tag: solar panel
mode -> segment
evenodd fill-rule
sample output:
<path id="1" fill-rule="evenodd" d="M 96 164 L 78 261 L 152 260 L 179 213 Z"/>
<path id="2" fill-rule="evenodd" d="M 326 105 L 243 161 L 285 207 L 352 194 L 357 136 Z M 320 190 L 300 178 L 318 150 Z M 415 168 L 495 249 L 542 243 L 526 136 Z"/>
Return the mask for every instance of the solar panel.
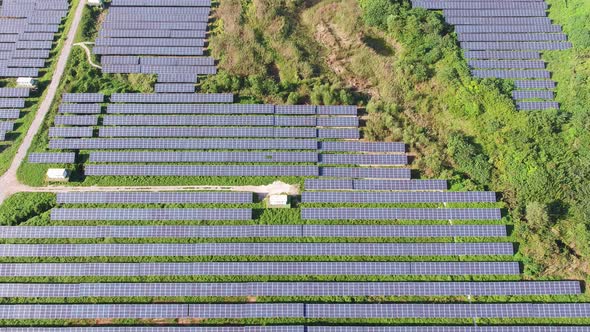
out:
<path id="1" fill-rule="evenodd" d="M 193 74 L 188 74 L 184 73 L 184 74 L 179 73 L 167 74 L 160 73 L 157 78 L 157 82 L 162 83 L 196 83 L 197 81 L 197 75 Z"/>
<path id="2" fill-rule="evenodd" d="M 246 116 L 194 116 L 184 115 L 180 116 L 156 115 L 147 116 L 141 115 L 108 115 L 103 117 L 103 125 L 107 126 L 112 125 L 141 126 L 249 126 L 274 126 L 274 118 L 270 116 L 256 116 L 252 115 Z M 246 128 L 246 132 L 257 129 Z M 231 130 L 231 128 L 225 128 Z"/>
<path id="3" fill-rule="evenodd" d="M 106 163 L 119 162 L 134 162 L 149 163 L 153 162 L 162 163 L 206 162 L 218 162 L 223 163 L 227 162 L 244 163 L 312 163 L 317 162 L 318 157 L 316 153 L 310 152 L 91 152 L 89 160 L 91 162 Z"/>
<path id="4" fill-rule="evenodd" d="M 139 57 L 135 56 L 103 56 L 100 60 L 102 65 L 138 65 L 139 63 Z"/>
<path id="5" fill-rule="evenodd" d="M 516 90 L 512 92 L 513 99 L 519 100 L 522 99 L 552 99 L 555 97 L 553 91 L 531 90 Z"/>
<path id="6" fill-rule="evenodd" d="M 104 22 L 102 25 L 102 29 L 105 30 L 109 29 L 112 30 L 194 30 L 203 31 L 207 30 L 207 22 L 160 22 L 138 21 L 111 21 L 109 22 Z"/>
<path id="7" fill-rule="evenodd" d="M 191 105 L 179 104 L 181 105 L 166 104 L 162 105 L 158 104 L 110 104 L 107 108 L 107 113 L 112 114 L 273 114 L 273 105 L 242 104 L 199 104 Z"/>
<path id="8" fill-rule="evenodd" d="M 188 47 L 197 46 L 204 47 L 204 43 L 203 39 L 183 38 L 185 39 L 163 38 L 104 38 L 100 37 L 95 40 L 95 44 L 98 46 L 150 46 L 163 47 L 161 46 L 179 47 L 190 46 Z"/>
<path id="9" fill-rule="evenodd" d="M 384 276 L 401 275 L 514 275 L 521 274 L 518 262 L 202 262 L 200 263 L 34 263 L 3 263 L 3 267 L 0 271 L 0 276 L 147 276 L 245 276 L 249 275 L 262 276 L 266 275 L 279 276 L 347 275 L 380 275 Z"/>
<path id="10" fill-rule="evenodd" d="M 51 212 L 51 220 L 69 220 L 73 221 L 92 220 L 163 220 L 248 220 L 252 219 L 252 213 L 251 209 L 163 209 L 135 209 L 131 208 L 127 209 L 98 209 L 54 208 Z"/>
<path id="11" fill-rule="evenodd" d="M 502 3 L 483 1 L 476 1 L 472 2 L 462 1 L 447 1 L 447 2 L 427 0 L 413 0 L 411 4 L 415 7 L 419 7 L 429 9 L 501 9 L 538 9 L 545 10 L 548 6 L 543 1 L 530 2 L 502 2 Z"/>
<path id="12" fill-rule="evenodd" d="M 0 118 L 3 119 L 18 119 L 20 116 L 20 110 L 16 109 L 0 109 Z"/>
<path id="13" fill-rule="evenodd" d="M 590 312 L 590 304 L 584 303 L 551 304 L 515 303 L 506 303 L 504 304 L 306 304 L 306 318 L 414 318 L 510 318 L 533 318 L 537 317 L 550 318 L 587 317 Z"/>
<path id="14" fill-rule="evenodd" d="M 315 127 L 317 124 L 317 120 L 315 117 L 307 116 L 274 116 L 273 119 L 273 125 L 278 126 L 310 126 Z"/>
<path id="15" fill-rule="evenodd" d="M 559 109 L 559 103 L 557 102 L 524 102 L 520 101 L 522 102 L 517 102 L 516 105 L 518 110 L 538 110 L 555 109 Z"/>
<path id="16" fill-rule="evenodd" d="M 299 238 L 303 237 L 326 238 L 385 238 L 389 237 L 400 238 L 469 237 L 503 237 L 507 236 L 506 226 L 502 225 L 243 225 L 241 226 L 24 226 L 14 227 L 8 226 L 0 227 L 0 238 L 9 239 L 33 239 L 70 238 L 81 239 L 104 238 L 269 238 Z M 98 203 L 102 204 L 117 203 L 123 201 L 127 203 L 203 203 L 207 200 L 194 199 L 181 195 L 190 193 L 174 193 L 173 199 L 165 196 L 135 196 L 131 193 L 117 192 L 116 195 L 95 193 L 60 193 L 57 197 L 59 204 Z M 250 203 L 252 196 L 248 193 L 249 201 L 233 198 L 224 201 L 228 203 Z"/>
<path id="17" fill-rule="evenodd" d="M 302 203 L 428 203 L 457 202 L 496 202 L 496 194 L 493 192 L 384 192 L 302 192 Z"/>
<path id="18" fill-rule="evenodd" d="M 475 59 L 540 59 L 540 52 L 520 51 L 465 51 L 465 57 Z"/>
<path id="19" fill-rule="evenodd" d="M 210 57 L 141 57 L 141 65 L 166 66 L 215 66 L 215 60 Z"/>
<path id="20" fill-rule="evenodd" d="M 6 133 L 7 135 L 6 131 L 2 130 L 0 130 L 0 141 L 2 141 L 6 140 Z"/>
<path id="21" fill-rule="evenodd" d="M 520 81 L 516 80 L 515 83 L 516 88 L 523 89 L 554 89 L 556 85 L 554 81 L 546 80 L 538 80 L 524 81 Z"/>
<path id="22" fill-rule="evenodd" d="M 104 29 L 99 32 L 99 37 L 124 38 L 192 38 L 198 38 L 202 39 L 206 37 L 206 31 L 192 30 L 104 30 Z"/>
<path id="23" fill-rule="evenodd" d="M 46 163 L 53 164 L 74 163 L 75 161 L 75 157 L 76 157 L 75 153 L 31 153 L 28 159 L 29 163 Z"/>
<path id="24" fill-rule="evenodd" d="M 49 50 L 15 50 L 12 54 L 12 58 L 36 58 L 45 59 L 49 58 Z"/>
<path id="25" fill-rule="evenodd" d="M 39 76 L 38 69 L 36 68 L 0 68 L 0 77 L 37 77 Z M 12 107 L 16 107 L 18 106 L 14 106 Z"/>
<path id="26" fill-rule="evenodd" d="M 508 68 L 509 69 L 513 68 L 518 69 L 544 69 L 545 65 L 544 61 L 538 61 L 506 60 L 469 60 L 468 62 L 469 66 L 473 68 L 492 69 Z"/>
<path id="27" fill-rule="evenodd" d="M 134 47 L 124 46 L 126 47 L 108 46 L 97 46 L 92 49 L 94 54 L 101 55 L 159 55 L 172 56 L 176 55 L 181 56 L 198 56 L 203 55 L 203 47 L 144 47 L 140 46 Z"/>
<path id="28" fill-rule="evenodd" d="M 507 17 L 511 18 L 520 17 L 545 17 L 546 13 L 545 9 L 522 9 L 517 9 L 447 9 L 443 10 L 443 15 L 448 18 L 453 17 L 484 17 L 488 18 L 497 17 Z"/>
<path id="29" fill-rule="evenodd" d="M 395 153 L 405 153 L 406 148 L 404 143 L 392 142 L 369 142 L 347 141 L 326 141 L 320 143 L 319 149 L 330 152 L 372 152 Z"/>
<path id="30" fill-rule="evenodd" d="M 166 94 L 143 94 L 133 93 L 135 94 L 127 93 L 115 93 L 111 95 L 111 102 L 116 103 L 233 103 L 233 94 L 226 93 L 212 94 L 199 94 L 197 93 L 188 95 Z"/>
<path id="31" fill-rule="evenodd" d="M 551 25 L 551 20 L 546 17 L 445 17 L 445 19 L 448 24 L 459 25 Z"/>
<path id="32" fill-rule="evenodd" d="M 178 326 L 161 326 L 134 326 L 118 327 L 114 326 L 104 327 L 46 327 L 40 328 L 30 327 L 8 328 L 0 328 L 0 331 L 21 332 L 157 332 L 244 332 L 305 332 L 304 327 L 302 326 L 281 325 L 277 326 L 257 326 L 253 325 L 236 327 L 234 326 L 209 326 L 205 327 L 193 326 L 188 327 Z M 562 332 L 574 332 L 571 330 L 565 330 Z M 552 332 L 552 330 L 548 330 L 545 332 Z M 575 332 L 586 332 L 581 330 Z"/>
<path id="33" fill-rule="evenodd" d="M 14 122 L 0 122 L 0 130 L 5 132 L 9 131 L 13 131 L 14 129 Z"/>
<path id="34" fill-rule="evenodd" d="M 281 115 L 307 115 L 316 114 L 317 106 L 309 105 L 276 105 L 275 108 L 275 113 Z"/>
<path id="35" fill-rule="evenodd" d="M 17 305 L 0 305 L 0 319 L 82 319 L 115 318 L 142 318 L 146 319 L 165 318 L 175 318 L 188 317 L 189 305 L 183 304 L 68 304 L 64 305 L 54 304 L 44 304 L 30 305 L 21 304 Z"/>
<path id="36" fill-rule="evenodd" d="M 97 114 L 101 113 L 101 105 L 99 104 L 61 104 L 59 107 L 59 113 L 64 113 L 85 114 Z"/>
<path id="37" fill-rule="evenodd" d="M 332 116 L 330 117 L 319 117 L 317 120 L 317 126 L 322 127 L 350 127 L 359 128 L 359 119 L 356 117 L 350 117 Z"/>
<path id="38" fill-rule="evenodd" d="M 84 115 L 76 116 L 78 115 L 65 116 L 61 116 L 59 115 L 55 117 L 54 122 L 55 125 L 65 125 L 88 126 L 94 126 L 98 124 L 98 116 L 94 115 Z"/>
<path id="39" fill-rule="evenodd" d="M 561 26 L 557 25 L 551 25 L 546 24 L 542 25 L 459 25 L 455 26 L 455 31 L 458 33 L 558 33 L 562 32 Z M 498 5 L 504 5 L 509 4 L 505 2 L 503 3 L 498 3 Z"/>
<path id="40" fill-rule="evenodd" d="M 152 139 L 148 140 L 142 139 L 51 139 L 49 145 L 50 149 L 72 149 L 81 150 L 104 149 L 163 149 L 186 150 L 225 150 L 229 149 L 238 150 L 315 150 L 317 146 L 317 141 L 310 139 Z"/>
<path id="41" fill-rule="evenodd" d="M 160 7 L 211 7 L 211 0 L 175 0 L 171 1 L 151 0 L 114 0 L 111 6 L 116 7 L 122 6 L 137 7 L 149 7 L 153 6 Z"/>
<path id="42" fill-rule="evenodd" d="M 93 137 L 93 127 L 50 127 L 49 130 L 49 137 L 71 137 L 75 138 L 82 137 Z"/>
<path id="43" fill-rule="evenodd" d="M 45 60 L 43 59 L 10 59 L 6 61 L 6 66 L 9 67 L 24 67 L 39 68 L 43 68 L 45 65 Z"/>
<path id="44" fill-rule="evenodd" d="M 141 72 L 148 74 L 165 74 L 184 73 L 188 73 L 196 75 L 212 75 L 217 73 L 217 70 L 215 66 L 157 66 L 145 65 L 141 64 Z"/>
<path id="45" fill-rule="evenodd" d="M 57 202 L 60 204 L 73 204 L 88 203 L 113 204 L 122 202 L 129 203 L 173 203 L 177 204 L 186 203 L 222 203 L 226 204 L 251 203 L 253 198 L 251 193 L 241 192 L 64 192 L 57 194 Z"/>
<path id="46" fill-rule="evenodd" d="M 317 137 L 325 139 L 360 139 L 360 134 L 358 129 L 325 129 L 321 128 L 317 130 Z"/>
<path id="47" fill-rule="evenodd" d="M 8 97 L 12 98 L 19 97 L 25 98 L 29 96 L 30 90 L 26 88 L 0 88 L 0 97 Z"/>
<path id="48" fill-rule="evenodd" d="M 329 167 L 320 167 L 319 172 L 320 176 L 342 178 L 357 178 L 380 179 L 410 179 L 411 174 L 409 169 L 395 168 L 351 168 Z"/>
<path id="49" fill-rule="evenodd" d="M 512 42 L 517 41 L 526 41 L 530 42 L 539 41 L 566 41 L 567 39 L 566 35 L 562 33 L 522 33 L 518 34 L 508 33 L 472 33 L 466 34 L 461 32 L 458 36 L 458 40 L 462 42 L 476 41 L 479 42 L 497 42 L 508 41 Z"/>
<path id="50" fill-rule="evenodd" d="M 97 93 L 64 93 L 62 96 L 62 102 L 67 103 L 100 103 L 104 102 L 104 95 Z"/>
<path id="51" fill-rule="evenodd" d="M 17 49 L 51 49 L 52 47 L 52 41 L 38 41 L 20 40 L 15 43 L 16 50 Z"/>
<path id="52" fill-rule="evenodd" d="M 345 165 L 399 165 L 406 165 L 408 162 L 407 156 L 400 154 L 381 155 L 367 154 L 320 154 L 320 163 L 324 164 Z"/>
<path id="53" fill-rule="evenodd" d="M 0 108 L 24 108 L 25 106 L 25 100 L 21 98 L 0 98 Z"/>
<path id="54" fill-rule="evenodd" d="M 524 326 L 509 326 L 505 325 L 499 326 L 482 326 L 478 324 L 478 326 L 357 326 L 312 326 L 306 327 L 306 332 L 590 332 L 590 327 L 578 326 L 532 326 L 528 325 Z"/>
<path id="55" fill-rule="evenodd" d="M 141 66 L 139 65 L 119 65 L 107 64 L 103 64 L 102 69 L 103 73 L 123 73 L 127 74 L 134 73 L 141 73 Z"/>
<path id="56" fill-rule="evenodd" d="M 103 127 L 99 128 L 99 136 L 102 137 L 193 137 L 225 137 L 229 138 L 234 137 L 254 138 L 255 137 L 262 138 L 266 137 L 287 138 L 315 138 L 315 129 L 311 128 L 284 128 L 262 127 L 140 127 L 128 127 L 120 126 L 118 127 Z"/>
<path id="57" fill-rule="evenodd" d="M 336 105 L 334 106 L 317 106 L 317 114 L 320 115 L 340 115 L 357 116 L 357 107 L 355 106 L 341 105 Z"/>
<path id="58" fill-rule="evenodd" d="M 446 180 L 410 180 L 400 181 L 392 180 L 388 181 L 384 180 L 353 180 L 353 189 L 358 190 L 398 190 L 396 191 L 405 190 L 446 190 L 448 186 Z"/>
<path id="59" fill-rule="evenodd" d="M 167 257 L 240 256 L 257 256 L 261 257 L 324 256 L 382 257 L 403 256 L 467 256 L 490 255 L 514 255 L 513 243 L 199 243 L 197 244 L 16 244 L 0 245 L 0 257 Z"/>
<path id="60" fill-rule="evenodd" d="M 500 209 L 490 208 L 470 208 L 466 209 L 462 208 L 446 208 L 442 209 L 432 208 L 405 208 L 400 209 L 392 208 L 301 208 L 301 218 L 305 220 L 497 220 L 501 219 L 501 214 Z"/>
<path id="61" fill-rule="evenodd" d="M 547 79 L 551 77 L 550 73 L 546 70 L 472 70 L 472 75 L 479 78 L 493 78 L 516 79 L 521 79 L 532 78 Z"/>
<path id="62" fill-rule="evenodd" d="M 89 165 L 85 167 L 85 174 L 89 176 L 102 176 L 106 175 L 117 176 L 211 176 L 317 176 L 318 171 L 316 166 L 186 166 L 172 165 L 160 166 L 150 165 L 140 166 L 98 165 Z"/>
<path id="63" fill-rule="evenodd" d="M 155 84 L 155 92 L 158 93 L 193 93 L 195 89 L 195 87 L 193 83 L 183 84 L 168 84 L 159 83 Z"/>
<path id="64" fill-rule="evenodd" d="M 571 48 L 571 43 L 567 42 L 554 42 L 549 42 L 461 42 L 461 47 L 466 50 L 563 50 Z"/>

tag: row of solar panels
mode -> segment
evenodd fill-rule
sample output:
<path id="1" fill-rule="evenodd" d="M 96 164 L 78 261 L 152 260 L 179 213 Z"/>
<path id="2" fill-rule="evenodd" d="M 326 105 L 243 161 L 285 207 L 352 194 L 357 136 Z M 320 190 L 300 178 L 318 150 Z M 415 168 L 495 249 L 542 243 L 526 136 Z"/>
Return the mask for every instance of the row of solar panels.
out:
<path id="1" fill-rule="evenodd" d="M 442 191 L 447 190 L 448 185 L 446 180 L 347 180 L 343 179 L 335 180 L 311 179 L 305 179 L 305 190 L 369 190 L 373 191 L 378 190 L 382 191 L 386 190 L 399 191 Z"/>
<path id="2" fill-rule="evenodd" d="M 164 149 L 187 150 L 307 150 L 321 150 L 325 152 L 362 152 L 385 153 L 405 153 L 405 147 L 403 143 L 387 142 L 377 142 L 373 143 L 354 141 L 324 141 L 320 142 L 314 139 L 153 139 L 149 140 L 139 139 L 51 139 L 49 145 L 50 149 L 65 149 L 82 150 L 105 149 L 113 150 L 124 149 Z"/>
<path id="3" fill-rule="evenodd" d="M 580 283 L 575 281 L 553 282 L 527 282 L 522 282 L 260 282 L 238 283 L 92 283 L 70 284 L 0 284 L 0 297 L 7 298 L 46 298 L 133 297 L 203 297 L 296 296 L 461 296 L 465 295 L 476 296 L 508 296 L 531 295 L 573 295 L 581 293 Z"/>
<path id="4" fill-rule="evenodd" d="M 366 238 L 393 237 L 406 238 L 461 237 L 507 237 L 506 227 L 502 225 L 242 225 L 240 226 L 38 226 L 0 227 L 0 239 L 59 239 L 66 238 L 81 239 L 104 238 L 273 238 L 300 238 L 304 237 L 323 238 Z"/>
<path id="5" fill-rule="evenodd" d="M 16 244 L 0 245 L 0 257 L 147 257 L 218 257 L 241 256 L 274 257 L 291 257 L 322 256 L 339 257 L 343 256 L 358 257 L 432 256 L 488 256 L 493 255 L 510 256 L 514 254 L 513 243 L 496 243 L 209 243 L 187 244 Z"/>
<path id="6" fill-rule="evenodd" d="M 374 179 L 410 179 L 411 173 L 409 169 L 405 168 L 379 168 L 371 167 L 363 168 L 300 166 L 207 166 L 181 165 L 86 165 L 84 171 L 85 175 L 90 176 L 259 176 L 266 177 L 270 176 L 274 177 L 281 176 L 319 176 L 339 178 Z"/>
<path id="7" fill-rule="evenodd" d="M 527 325 L 513 326 L 484 326 L 480 325 L 476 326 L 378 326 L 374 325 L 368 326 L 343 326 L 339 325 L 323 326 L 315 325 L 311 326 L 273 325 L 258 326 L 254 325 L 246 326 L 215 326 L 201 327 L 193 326 L 189 327 L 183 326 L 145 326 L 139 327 L 135 326 L 119 327 L 115 326 L 105 327 L 47 327 L 43 328 L 27 327 L 0 328 L 0 332 L 120 332 L 233 332 L 590 332 L 590 326 L 531 326 Z"/>
<path id="8" fill-rule="evenodd" d="M 212 75 L 217 73 L 217 70 L 215 66 L 160 66 L 138 65 L 121 65 L 103 64 L 102 69 L 103 73 L 120 73 L 129 74 L 133 73 L 152 74 L 172 74 L 177 73 L 190 74 L 195 76 L 200 75 Z"/>
<path id="9" fill-rule="evenodd" d="M 179 103 L 233 103 L 233 94 L 229 93 L 211 94 L 194 94 L 188 95 L 166 94 L 152 94 L 130 93 L 113 93 L 110 98 L 110 101 L 114 103 L 152 103 L 156 104 Z M 67 103 L 100 103 L 104 102 L 104 95 L 97 93 L 65 93 L 62 97 L 62 102 Z"/>
<path id="10" fill-rule="evenodd" d="M 487 275 L 509 275 L 516 276 L 520 274 L 520 265 L 516 262 L 200 262 L 196 263 L 3 263 L 0 272 L 0 277 L 80 277 L 107 276 L 116 277 L 167 276 L 326 276 L 464 276 Z"/>
<path id="11" fill-rule="evenodd" d="M 20 117 L 21 109 L 25 107 L 25 99 L 30 95 L 30 90 L 23 88 L 0 88 L 0 119 L 16 120 Z M 0 141 L 6 140 L 6 134 L 9 132 L 14 130 L 14 122 L 10 121 L 0 121 Z"/>
<path id="12" fill-rule="evenodd" d="M 567 39 L 566 35 L 562 33 L 521 33 L 517 34 L 503 33 L 458 33 L 457 36 L 459 41 L 464 42 L 508 42 L 525 41 L 529 42 L 542 41 L 566 41 Z"/>
<path id="13" fill-rule="evenodd" d="M 233 138 L 237 137 L 250 138 L 309 138 L 332 139 L 360 139 L 360 134 L 358 129 L 320 128 L 280 127 L 154 127 L 146 126 L 130 127 L 120 126 L 118 127 L 103 127 L 99 128 L 99 137 L 158 137 L 162 138 L 169 137 L 220 137 Z M 74 138 L 93 137 L 94 131 L 94 127 L 50 127 L 49 132 L 49 138 Z"/>
<path id="14" fill-rule="evenodd" d="M 469 318 L 590 318 L 590 303 L 562 303 L 558 304 L 548 303 L 543 304 L 529 303 L 489 304 L 346 304 L 262 303 L 251 303 L 249 304 L 85 304 L 51 305 L 44 304 L 32 305 L 0 305 L 0 319 L 116 319 L 131 318 L 142 319 L 171 318 L 169 319 L 189 318 L 212 319 L 217 318 L 234 319 L 257 318 L 305 318 L 309 319 L 348 318 Z"/>
<path id="15" fill-rule="evenodd" d="M 171 39 L 187 38 L 204 39 L 207 35 L 206 31 L 200 30 L 100 30 L 99 37 L 106 38 L 104 37 L 117 38 L 173 38 Z M 116 57 L 106 56 L 101 58 L 101 64 L 137 64 L 140 62 L 128 62 L 117 58 L 128 58 L 126 57 Z M 209 59 L 205 57 L 194 58 L 195 59 Z M 127 57 L 131 59 L 135 57 Z"/>
<path id="16" fill-rule="evenodd" d="M 316 163 L 336 165 L 377 165 L 398 166 L 407 165 L 408 161 L 406 155 L 362 155 L 340 154 L 320 154 L 309 152 L 91 152 L 89 162 L 102 163 L 180 163 L 199 162 L 264 163 Z"/>
<path id="17" fill-rule="evenodd" d="M 211 7 L 211 0 L 112 0 L 110 6 L 113 7 Z"/>
<path id="18" fill-rule="evenodd" d="M 0 77 L 38 77 L 40 68 L 44 67 L 53 43 L 54 35 L 57 31 L 62 20 L 67 14 L 69 5 L 67 1 L 31 1 L 25 2 L 8 0 L 3 2 L 0 12 L 0 34 Z"/>
<path id="19" fill-rule="evenodd" d="M 303 203 L 430 203 L 453 202 L 462 202 L 466 203 L 477 202 L 496 202 L 496 194 L 493 192 L 328 192 L 324 191 L 310 192 L 302 192 L 301 199 Z"/>
<path id="20" fill-rule="evenodd" d="M 511 2 L 507 1 L 501 2 L 479 1 L 444 1 L 422 0 L 412 0 L 412 5 L 415 7 L 421 7 L 427 9 L 435 9 L 439 10 L 448 9 L 521 9 L 545 10 L 549 7 L 542 1 L 525 1 Z"/>
<path id="21" fill-rule="evenodd" d="M 302 208 L 301 213 L 302 220 L 497 220 L 501 219 L 501 210 L 496 208 Z M 81 221 L 85 220 L 122 221 L 151 220 L 169 221 L 174 220 L 252 220 L 252 209 L 178 209 L 170 208 L 166 209 L 108 208 L 97 208 L 93 209 L 79 208 L 56 208 L 51 211 L 51 220 L 58 220 Z"/>
<path id="22" fill-rule="evenodd" d="M 49 145 L 50 149 L 65 149 L 82 150 L 105 149 L 113 150 L 124 149 L 146 149 L 203 150 L 321 150 L 325 152 L 362 152 L 385 153 L 405 153 L 405 147 L 403 143 L 387 142 L 381 142 L 371 143 L 355 141 L 324 141 L 320 142 L 314 139 L 153 139 L 149 140 L 139 139 L 96 139 L 51 139 Z"/>
<path id="23" fill-rule="evenodd" d="M 321 117 L 317 118 L 314 116 L 262 116 L 250 115 L 244 116 L 234 115 L 226 116 L 222 115 L 214 116 L 210 115 L 206 116 L 172 115 L 154 115 L 150 116 L 140 115 L 123 115 L 119 116 L 107 115 L 102 118 L 102 125 L 107 126 L 114 126 L 118 125 L 131 126 L 270 126 L 295 127 L 359 127 L 359 121 L 357 117 Z M 65 116 L 57 115 L 54 120 L 55 125 L 93 126 L 98 125 L 98 115 L 77 115 Z"/>
<path id="24" fill-rule="evenodd" d="M 354 106 L 345 106 L 287 105 L 253 104 L 109 104 L 107 107 L 107 113 L 112 114 L 266 114 L 287 115 L 352 116 L 357 116 L 357 108 Z M 101 105 L 97 104 L 103 101 L 104 96 L 100 95 L 93 97 L 64 95 L 64 101 L 69 101 L 70 103 L 60 105 L 59 112 L 64 113 L 95 114 L 101 113 Z M 77 100 L 89 100 L 92 98 L 97 101 L 79 104 L 69 104 Z"/>
<path id="25" fill-rule="evenodd" d="M 214 66 L 215 62 L 213 58 L 209 57 L 151 57 L 129 56 L 103 56 L 101 59 L 101 64 L 106 65 L 106 64 L 113 65 L 135 65 L 158 66 Z M 145 33 L 157 32 L 160 30 L 140 30 Z M 119 32 L 130 32 L 127 30 L 123 30 Z M 182 30 L 176 32 L 183 32 Z M 130 30 L 132 32 L 135 30 Z"/>

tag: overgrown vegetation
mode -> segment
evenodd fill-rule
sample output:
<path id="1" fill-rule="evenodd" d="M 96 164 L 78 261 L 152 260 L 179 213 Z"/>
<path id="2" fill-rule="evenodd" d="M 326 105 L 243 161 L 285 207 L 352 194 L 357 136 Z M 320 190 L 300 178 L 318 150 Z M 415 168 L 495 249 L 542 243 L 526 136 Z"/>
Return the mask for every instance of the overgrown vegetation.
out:
<path id="1" fill-rule="evenodd" d="M 589 236 L 590 204 L 584 199 L 590 192 L 588 114 L 587 108 L 590 98 L 588 55 L 588 5 L 580 0 L 569 1 L 567 5 L 552 0 L 551 14 L 570 36 L 575 48 L 564 52 L 548 52 L 545 56 L 559 84 L 557 96 L 563 111 L 517 112 L 510 97 L 512 82 L 501 80 L 479 80 L 472 78 L 452 30 L 439 13 L 411 7 L 406 0 L 280 1 L 253 0 L 249 1 L 230 0 L 221 2 L 211 40 L 212 55 L 220 59 L 221 74 L 204 79 L 201 88 L 206 92 L 238 91 L 243 100 L 259 102 L 332 104 L 351 103 L 367 107 L 365 138 L 369 140 L 405 141 L 416 156 L 413 166 L 425 177 L 452 179 L 453 189 L 486 189 L 502 192 L 517 224 L 521 253 L 531 266 L 529 273 L 579 277 L 586 275 L 590 269 L 581 262 L 590 256 Z M 553 236 L 542 236 L 527 218 L 534 217 L 526 211 L 536 206 L 548 216 L 542 231 Z"/>
<path id="2" fill-rule="evenodd" d="M 17 193 L 6 199 L 0 206 L 0 225 L 5 226 L 12 226 L 37 219 L 43 218 L 43 214 L 45 213 L 55 206 L 56 203 L 54 194 L 46 193 Z"/>

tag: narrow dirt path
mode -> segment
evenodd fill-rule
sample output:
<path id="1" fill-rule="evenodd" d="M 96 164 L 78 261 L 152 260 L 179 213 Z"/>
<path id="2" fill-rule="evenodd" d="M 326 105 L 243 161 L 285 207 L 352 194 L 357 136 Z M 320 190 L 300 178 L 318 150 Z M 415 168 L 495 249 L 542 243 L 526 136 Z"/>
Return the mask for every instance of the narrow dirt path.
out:
<path id="1" fill-rule="evenodd" d="M 79 46 L 83 48 L 86 54 L 87 58 L 89 64 L 94 67 L 100 69 L 102 69 L 102 67 L 94 63 L 92 60 L 91 52 L 87 46 L 89 44 L 95 44 L 91 42 L 82 42 L 80 43 L 72 44 L 75 46 Z"/>
<path id="2" fill-rule="evenodd" d="M 82 18 L 83 11 L 86 1 L 81 0 L 75 10 L 74 18 L 65 40 L 64 45 L 59 55 L 54 73 L 51 81 L 47 89 L 47 93 L 39 106 L 32 123 L 23 140 L 14 158 L 10 167 L 0 178 L 0 204 L 7 197 L 15 192 L 22 191 L 23 187 L 27 188 L 18 182 L 16 174 L 19 167 L 25 158 L 35 136 L 38 132 L 49 110 L 57 92 L 60 83 L 69 57 L 71 53 L 74 39 Z"/>

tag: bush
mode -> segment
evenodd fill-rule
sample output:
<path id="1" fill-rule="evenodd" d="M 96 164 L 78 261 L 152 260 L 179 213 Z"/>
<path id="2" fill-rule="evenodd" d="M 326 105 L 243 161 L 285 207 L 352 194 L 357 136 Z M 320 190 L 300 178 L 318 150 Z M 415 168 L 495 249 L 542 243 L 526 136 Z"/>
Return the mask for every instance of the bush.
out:
<path id="1" fill-rule="evenodd" d="M 6 199 L 0 207 L 0 224 L 12 226 L 20 224 L 36 216 L 48 211 L 56 205 L 55 194 L 45 193 L 17 193 Z"/>

